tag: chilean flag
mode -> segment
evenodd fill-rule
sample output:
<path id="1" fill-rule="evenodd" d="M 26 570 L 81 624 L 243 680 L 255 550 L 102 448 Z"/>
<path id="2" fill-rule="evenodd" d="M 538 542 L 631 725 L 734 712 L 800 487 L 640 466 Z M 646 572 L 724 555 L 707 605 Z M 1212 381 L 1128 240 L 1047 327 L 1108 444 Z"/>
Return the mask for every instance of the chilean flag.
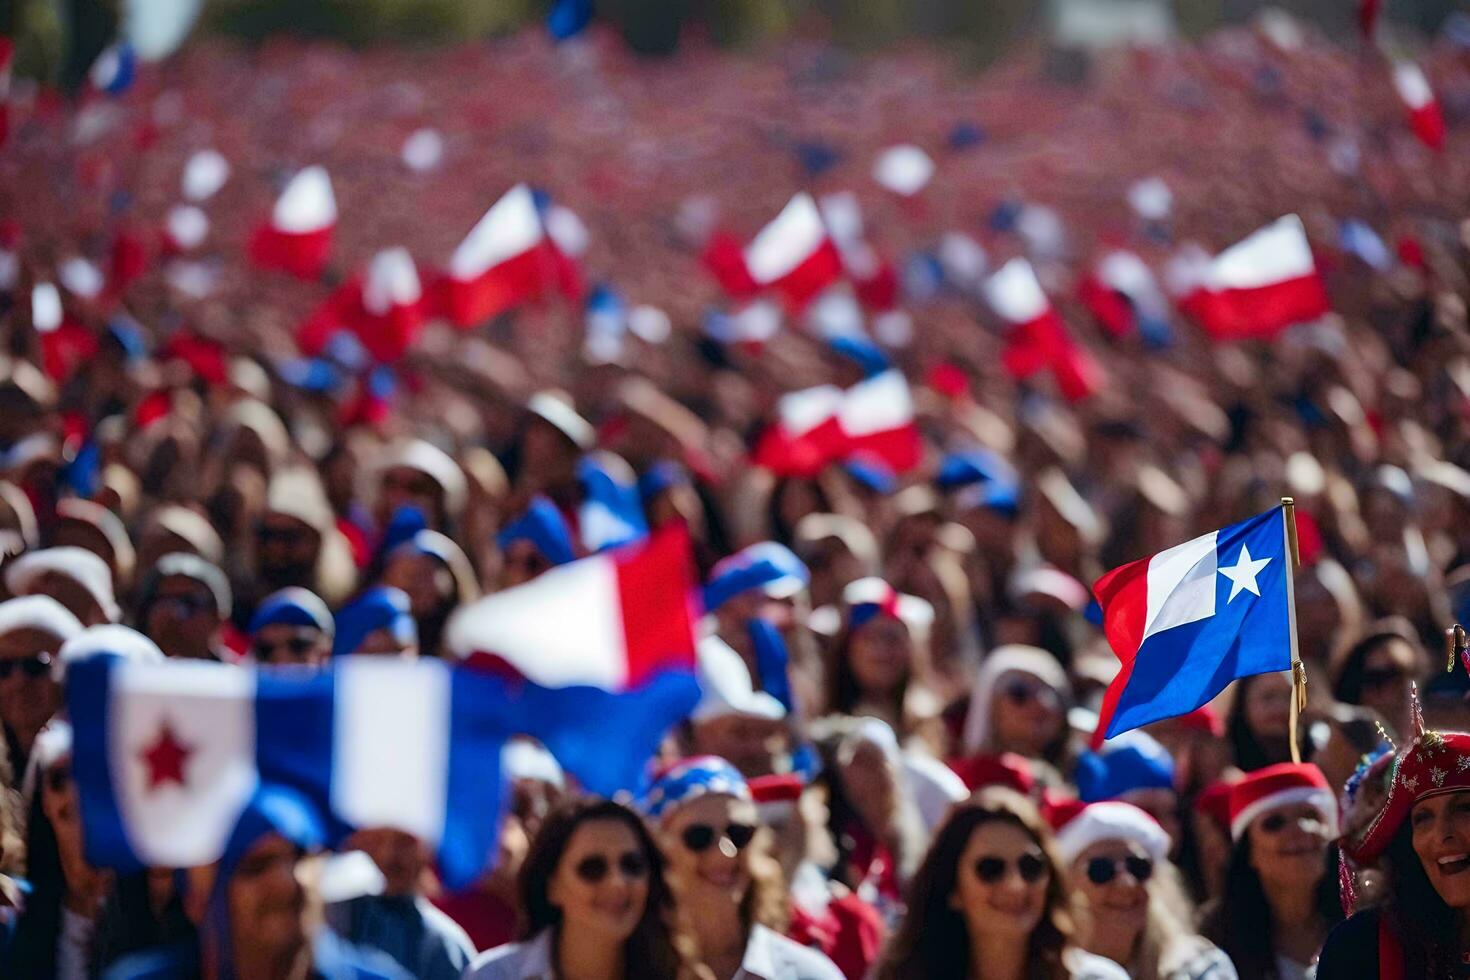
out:
<path id="1" fill-rule="evenodd" d="M 781 296 L 791 311 L 799 312 L 819 294 L 843 277 L 843 263 L 816 202 L 809 194 L 803 192 L 794 196 L 777 216 L 758 233 L 742 251 L 729 235 L 717 233 L 710 238 L 703 260 L 731 296 L 740 300 L 766 290 Z"/>
<path id="2" fill-rule="evenodd" d="M 1431 149 L 1437 152 L 1444 149 L 1446 129 L 1442 111 L 1425 74 L 1419 66 L 1409 61 L 1396 64 L 1393 70 L 1393 82 L 1396 90 L 1407 109 L 1410 126 L 1419 140 Z"/>
<path id="3" fill-rule="evenodd" d="M 922 459 L 922 443 L 914 416 L 914 407 L 908 383 L 900 371 L 889 368 L 845 390 L 829 384 L 784 395 L 778 405 L 778 421 L 761 435 L 752 454 L 752 462 L 783 476 L 813 477 L 830 464 L 862 452 L 872 453 L 896 472 L 912 470 Z"/>
<path id="4" fill-rule="evenodd" d="M 1103 740 L 1156 721 L 1186 714 L 1207 704 L 1236 679 L 1250 675 L 1291 669 L 1295 648 L 1291 558 L 1284 507 L 1278 508 L 1110 571 L 1097 581 L 1093 591 L 1102 609 L 1103 629 L 1122 666 L 1104 696 L 1092 745 L 1096 750 Z"/>
<path id="5" fill-rule="evenodd" d="M 996 313 L 1008 324 L 1007 345 L 1002 357 L 1007 372 L 1017 379 L 1026 379 L 1044 370 L 1050 371 L 1064 397 L 1075 403 L 1094 394 L 1102 382 L 1102 369 L 1068 333 L 1061 319 L 1046 296 L 1029 262 L 1023 258 L 1014 258 L 988 279 L 984 288 L 987 300 Z"/>
<path id="6" fill-rule="evenodd" d="M 529 186 L 520 183 L 510 190 L 488 210 L 453 253 L 446 277 L 440 282 L 441 302 L 446 315 L 459 326 L 469 328 L 526 302 L 539 299 L 555 288 L 572 300 L 581 297 L 582 286 L 574 255 L 568 251 L 578 245 L 572 225 L 576 218 L 568 211 L 543 203 Z"/>
<path id="7" fill-rule="evenodd" d="M 1172 339 L 1168 324 L 1167 304 L 1152 272 L 1139 256 L 1125 249 L 1115 249 L 1102 257 L 1079 285 L 1079 297 L 1102 329 L 1115 338 L 1125 337 L 1136 330 L 1146 341 L 1156 346 L 1166 346 Z"/>
<path id="8" fill-rule="evenodd" d="M 1200 281 L 1179 301 L 1179 307 L 1191 316 L 1217 341 L 1269 337 L 1294 324 L 1318 318 L 1332 309 L 1301 221 L 1295 214 L 1284 216 L 1217 255 L 1197 271 Z"/>
<path id="9" fill-rule="evenodd" d="M 378 363 L 392 363 L 401 358 L 417 337 L 426 320 L 424 295 L 415 262 L 405 249 L 397 247 L 381 251 L 373 257 L 365 274 L 354 278 L 335 290 L 300 328 L 297 339 L 301 352 L 314 356 L 322 352 L 336 333 L 345 329 L 354 334 Z"/>
<path id="10" fill-rule="evenodd" d="M 269 221 L 255 229 L 249 244 L 250 258 L 260 267 L 285 271 L 302 279 L 313 280 L 319 278 L 330 257 L 337 214 L 337 208 L 329 175 L 322 166 L 310 166 L 297 173 L 291 180 L 275 204 Z"/>
<path id="11" fill-rule="evenodd" d="M 557 566 L 527 583 L 490 595 L 456 612 L 446 627 L 446 645 L 455 655 L 500 677 L 511 677 L 511 688 L 563 693 L 557 716 L 545 718 L 533 733 L 590 791 L 604 795 L 636 785 L 667 729 L 689 714 L 698 700 L 694 630 L 696 581 L 689 532 L 681 525 L 672 525 L 628 546 Z M 583 737 L 594 729 L 601 737 Z"/>

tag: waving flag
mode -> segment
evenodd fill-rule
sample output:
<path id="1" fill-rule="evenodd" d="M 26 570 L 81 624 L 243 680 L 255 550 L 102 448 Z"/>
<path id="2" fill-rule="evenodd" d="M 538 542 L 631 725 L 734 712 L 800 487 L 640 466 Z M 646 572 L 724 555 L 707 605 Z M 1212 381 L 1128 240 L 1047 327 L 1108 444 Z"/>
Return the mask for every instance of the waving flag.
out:
<path id="1" fill-rule="evenodd" d="M 137 64 L 136 54 L 128 42 L 118 42 L 104 49 L 92 64 L 88 74 L 88 80 L 92 87 L 109 95 L 116 96 L 126 91 L 136 78 Z"/>
<path id="2" fill-rule="evenodd" d="M 1407 110 L 1411 129 L 1423 144 L 1437 152 L 1444 149 L 1446 129 L 1442 111 L 1425 74 L 1419 66 L 1410 62 L 1404 62 L 1394 66 L 1393 75 L 1395 88 Z"/>
<path id="3" fill-rule="evenodd" d="M 381 251 L 373 257 L 364 275 L 353 278 L 334 291 L 301 327 L 296 338 L 303 353 L 315 356 L 325 350 L 334 335 L 343 330 L 351 332 L 378 363 L 393 363 L 402 357 L 417 337 L 427 318 L 423 291 L 415 262 L 405 249 L 398 247 Z"/>
<path id="4" fill-rule="evenodd" d="M 1101 385 L 1102 369 L 1070 335 L 1041 287 L 1029 262 L 1023 258 L 1014 258 L 987 280 L 984 291 L 989 304 L 1009 326 L 1006 348 L 1002 356 L 1006 371 L 1018 379 L 1027 379 L 1043 371 L 1050 372 L 1063 396 L 1073 402 L 1090 397 Z"/>
<path id="5" fill-rule="evenodd" d="M 1179 302 L 1179 307 L 1192 317 L 1216 340 L 1225 340 L 1270 337 L 1286 327 L 1323 316 L 1331 307 L 1302 224 L 1297 215 L 1288 215 L 1255 232 L 1193 271 L 1199 280 Z"/>
<path id="6" fill-rule="evenodd" d="M 575 245 L 575 217 L 563 209 L 546 208 L 529 186 L 517 184 L 491 207 L 456 249 L 441 287 L 443 308 L 451 320 L 461 327 L 470 327 L 528 301 L 538 300 L 555 288 L 573 300 L 582 294 L 580 275 L 568 247 Z"/>
<path id="7" fill-rule="evenodd" d="M 636 479 L 631 470 L 621 458 L 605 453 L 595 453 L 584 457 L 578 464 L 577 475 L 585 496 L 578 512 L 578 521 L 583 548 L 590 554 L 629 544 L 645 536 L 648 532 Z"/>
<path id="8" fill-rule="evenodd" d="M 857 453 L 870 453 L 898 473 L 917 467 L 922 455 L 922 444 L 915 420 L 912 397 L 907 381 L 899 370 L 890 368 L 844 390 L 830 384 L 791 393 L 779 400 L 777 422 L 762 434 L 751 457 L 754 463 L 781 475 L 811 477 L 827 466 Z"/>
<path id="9" fill-rule="evenodd" d="M 800 311 L 819 294 L 842 277 L 842 262 L 815 200 L 808 193 L 799 193 L 741 251 L 733 238 L 719 233 L 713 234 L 705 250 L 704 261 L 732 297 L 739 299 L 767 290 L 779 294 L 793 312 Z"/>
<path id="10" fill-rule="evenodd" d="M 1120 338 L 1136 331 L 1152 346 L 1167 346 L 1173 339 L 1169 328 L 1167 303 L 1150 269 L 1135 253 L 1122 249 L 1116 249 L 1103 256 L 1079 286 L 1079 297 L 1102 328 L 1113 337 Z"/>
<path id="11" fill-rule="evenodd" d="M 326 170 L 318 165 L 303 169 L 294 176 L 274 205 L 270 220 L 256 229 L 249 244 L 250 257 L 259 267 L 282 270 L 303 279 L 313 280 L 319 278 L 330 257 L 337 214 L 337 209 L 330 178 Z"/>
<path id="12" fill-rule="evenodd" d="M 1293 657 L 1292 562 L 1284 508 L 1278 508 L 1112 570 L 1098 580 L 1093 589 L 1102 611 L 1104 631 L 1122 666 L 1105 694 L 1093 740 L 1095 750 L 1104 739 L 1165 718 L 1186 714 L 1208 703 L 1233 681 L 1249 675 L 1291 669 Z"/>
<path id="13" fill-rule="evenodd" d="M 687 715 L 699 698 L 695 669 L 693 558 L 687 529 L 672 525 L 635 544 L 554 567 L 526 584 L 490 595 L 456 612 L 447 625 L 445 645 L 457 656 L 497 676 L 510 676 L 513 691 L 537 692 L 543 704 L 535 726 L 528 729 L 591 791 L 604 795 L 635 786 L 644 776 L 644 768 L 668 728 Z"/>

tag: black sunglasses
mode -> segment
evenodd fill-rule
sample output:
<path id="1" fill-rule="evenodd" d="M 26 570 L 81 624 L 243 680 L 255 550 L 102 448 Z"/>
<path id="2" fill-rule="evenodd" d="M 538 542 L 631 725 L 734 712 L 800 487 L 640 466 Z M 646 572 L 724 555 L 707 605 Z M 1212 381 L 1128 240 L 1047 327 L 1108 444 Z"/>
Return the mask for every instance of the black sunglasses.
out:
<path id="1" fill-rule="evenodd" d="M 977 859 L 974 864 L 975 874 L 981 882 L 988 884 L 996 884 L 1005 877 L 1011 864 L 1007 859 L 995 856 L 984 856 Z M 1047 873 L 1047 864 L 1041 855 L 1029 852 L 1020 856 L 1014 863 L 1023 882 L 1031 884 L 1041 880 Z"/>
<path id="2" fill-rule="evenodd" d="M 612 862 L 607 855 L 592 855 L 584 858 L 575 865 L 574 872 L 581 880 L 589 884 L 599 884 L 608 877 L 612 868 Z M 625 878 L 640 880 L 647 876 L 649 869 L 649 863 L 643 855 L 631 851 L 623 854 L 617 859 L 616 865 Z"/>
<path id="3" fill-rule="evenodd" d="M 692 852 L 699 853 L 709 848 L 721 838 L 728 839 L 738 852 L 750 844 L 757 831 L 757 827 L 749 824 L 732 823 L 727 826 L 722 834 L 713 826 L 706 824 L 693 824 L 685 828 L 681 835 L 683 845 Z"/>
<path id="4" fill-rule="evenodd" d="M 257 641 L 253 646 L 253 652 L 258 660 L 268 660 L 274 650 L 284 647 L 292 654 L 299 658 L 304 656 L 318 643 L 315 638 L 297 636 L 275 643 Z"/>
<path id="5" fill-rule="evenodd" d="M 1051 701 L 1053 693 L 1051 689 L 1041 684 L 1016 680 L 1008 683 L 1003 687 L 1002 692 L 1009 700 L 1018 705 L 1022 705 L 1030 701 Z"/>
<path id="6" fill-rule="evenodd" d="M 8 679 L 17 668 L 23 677 L 29 679 L 38 679 L 46 675 L 52 662 L 52 655 L 48 653 L 43 653 L 27 658 L 0 660 L 0 680 Z"/>
<path id="7" fill-rule="evenodd" d="M 1108 884 L 1116 878 L 1121 870 L 1125 870 L 1137 883 L 1144 884 L 1151 878 L 1154 870 L 1154 862 L 1149 858 L 1130 855 L 1121 859 L 1116 859 L 1098 856 L 1089 860 L 1086 866 L 1086 874 L 1090 881 L 1099 886 Z"/>

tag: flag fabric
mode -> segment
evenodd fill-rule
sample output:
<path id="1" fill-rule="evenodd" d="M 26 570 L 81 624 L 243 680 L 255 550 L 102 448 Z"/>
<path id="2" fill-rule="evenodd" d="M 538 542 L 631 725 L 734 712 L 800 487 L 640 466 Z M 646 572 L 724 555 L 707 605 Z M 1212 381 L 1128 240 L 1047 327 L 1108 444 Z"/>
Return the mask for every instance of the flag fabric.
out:
<path id="1" fill-rule="evenodd" d="M 1437 152 L 1444 149 L 1446 129 L 1441 107 L 1423 70 L 1413 62 L 1404 62 L 1394 66 L 1393 75 L 1394 86 L 1407 111 L 1410 126 L 1415 135 L 1424 145 Z"/>
<path id="2" fill-rule="evenodd" d="M 810 194 L 803 192 L 794 196 L 777 216 L 741 250 L 733 237 L 718 232 L 711 236 L 704 253 L 704 261 L 732 298 L 743 299 L 767 291 L 779 295 L 791 312 L 800 312 L 817 296 L 842 278 L 842 261 L 817 204 Z"/>
<path id="3" fill-rule="evenodd" d="M 275 203 L 269 220 L 254 230 L 249 245 L 250 258 L 261 268 L 282 270 L 302 279 L 313 280 L 319 278 L 330 258 L 337 215 L 337 208 L 329 175 L 322 166 L 310 166 L 295 174 Z"/>
<path id="4" fill-rule="evenodd" d="M 305 354 L 316 356 L 324 351 L 335 334 L 344 330 L 354 334 L 377 363 L 386 364 L 398 361 L 414 342 L 427 319 L 426 301 L 416 265 L 406 249 L 396 247 L 381 251 L 373 257 L 365 273 L 349 280 L 333 292 L 301 326 L 297 335 L 298 346 Z"/>
<path id="5" fill-rule="evenodd" d="M 524 183 L 512 188 L 488 210 L 453 253 L 447 274 L 440 285 L 442 310 L 457 325 L 468 328 L 555 290 L 572 299 L 580 298 L 582 287 L 574 256 L 567 250 L 576 246 L 575 216 L 564 209 L 555 210 Z"/>
<path id="6" fill-rule="evenodd" d="M 635 475 L 622 459 L 598 452 L 584 457 L 578 463 L 577 474 L 584 496 L 577 514 L 582 546 L 590 554 L 629 544 L 645 536 L 648 532 Z"/>
<path id="7" fill-rule="evenodd" d="M 1207 704 L 1237 678 L 1292 668 L 1294 640 L 1291 555 L 1284 508 L 1280 507 L 1112 570 L 1099 579 L 1093 589 L 1101 608 L 1103 629 L 1122 666 L 1104 696 L 1093 744 L 1158 720 L 1186 714 Z"/>
<path id="8" fill-rule="evenodd" d="M 541 692 L 544 716 L 530 733 L 536 737 L 590 790 L 605 796 L 637 784 L 666 730 L 688 714 L 700 697 L 695 674 L 695 583 L 692 550 L 687 530 L 676 524 L 622 548 L 556 566 L 527 583 L 490 595 L 456 612 L 446 627 L 446 648 L 472 666 L 511 679 L 513 690 Z M 623 733 L 621 744 L 610 743 L 609 732 Z"/>
<path id="9" fill-rule="evenodd" d="M 137 57 L 130 43 L 118 42 L 104 49 L 93 62 L 88 74 L 88 81 L 94 89 L 112 96 L 120 95 L 132 85 L 136 77 L 137 67 Z"/>
<path id="10" fill-rule="evenodd" d="M 1114 338 L 1122 338 L 1136 332 L 1151 346 L 1162 347 L 1172 343 L 1172 332 L 1169 327 L 1167 303 L 1152 272 L 1139 256 L 1125 249 L 1116 249 L 1104 255 L 1079 285 L 1079 297 L 1102 329 Z"/>
<path id="11" fill-rule="evenodd" d="M 1190 316 L 1216 341 L 1271 337 L 1288 326 L 1320 317 L 1332 309 L 1301 221 L 1295 214 L 1280 218 L 1190 271 L 1197 279 L 1178 302 L 1181 309 Z"/>
<path id="12" fill-rule="evenodd" d="M 1070 402 L 1080 401 L 1095 393 L 1102 383 L 1102 368 L 1071 336 L 1043 290 L 1029 261 L 1015 257 L 986 281 L 984 292 L 991 307 L 1008 325 L 1005 350 L 1002 355 L 1004 368 L 1015 378 L 1025 380 L 1047 370 L 1052 375 L 1060 392 Z"/>
<path id="13" fill-rule="evenodd" d="M 783 476 L 813 477 L 827 466 L 858 453 L 870 453 L 898 473 L 916 468 L 922 456 L 922 442 L 915 419 L 912 396 L 906 379 L 898 369 L 889 369 L 868 378 L 845 390 L 829 384 L 784 395 L 778 404 L 776 423 L 762 433 L 751 456 L 754 463 Z"/>

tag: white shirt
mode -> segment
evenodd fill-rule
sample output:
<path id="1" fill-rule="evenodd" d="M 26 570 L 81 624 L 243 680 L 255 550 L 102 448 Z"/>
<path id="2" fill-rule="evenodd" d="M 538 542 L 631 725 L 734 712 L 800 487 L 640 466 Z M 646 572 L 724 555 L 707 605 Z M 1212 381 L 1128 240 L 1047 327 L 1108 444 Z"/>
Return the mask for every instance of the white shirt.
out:
<path id="1" fill-rule="evenodd" d="M 757 925 L 752 928 L 740 967 L 733 980 L 844 980 L 842 973 L 826 956 L 816 950 L 805 947 L 763 926 Z M 504 945 L 481 954 L 470 963 L 460 980 L 555 980 L 551 930 L 544 930 L 529 941 Z"/>

